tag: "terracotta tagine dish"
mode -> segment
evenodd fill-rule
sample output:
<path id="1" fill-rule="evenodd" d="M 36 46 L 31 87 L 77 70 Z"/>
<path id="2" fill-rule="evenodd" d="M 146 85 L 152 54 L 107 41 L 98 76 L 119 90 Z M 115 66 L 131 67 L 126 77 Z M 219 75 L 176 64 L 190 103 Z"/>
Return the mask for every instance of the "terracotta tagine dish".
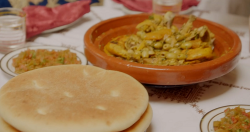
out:
<path id="1" fill-rule="evenodd" d="M 199 63 L 194 64 L 173 66 L 151 65 L 132 62 L 108 55 L 104 52 L 104 48 L 106 44 L 116 37 L 119 36 L 131 34 L 136 34 L 137 30 L 136 26 L 140 23 L 149 18 L 151 14 L 137 14 L 135 15 L 127 15 L 106 20 L 96 24 L 89 29 L 86 33 L 84 37 L 84 48 L 85 54 L 89 62 L 95 66 L 100 67 L 104 69 L 120 71 L 130 75 L 136 79 L 140 82 L 145 84 L 162 85 L 184 85 L 197 83 L 206 81 L 214 79 L 224 75 L 228 73 L 233 70 L 236 66 L 240 58 L 241 46 L 241 42 L 239 38 L 236 33 L 224 26 L 204 19 L 198 18 L 193 22 L 193 28 L 197 28 L 206 25 L 209 29 L 214 35 L 213 48 L 213 52 L 217 57 L 211 60 Z M 189 16 L 182 15 L 178 15 L 174 17 L 172 24 L 177 27 L 181 27 L 185 23 L 187 23 Z"/>

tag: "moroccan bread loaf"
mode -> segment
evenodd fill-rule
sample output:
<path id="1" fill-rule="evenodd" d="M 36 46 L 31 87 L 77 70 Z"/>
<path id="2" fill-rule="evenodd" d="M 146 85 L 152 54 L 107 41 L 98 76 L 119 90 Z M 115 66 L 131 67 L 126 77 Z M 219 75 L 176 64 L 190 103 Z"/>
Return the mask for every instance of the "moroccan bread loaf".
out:
<path id="1" fill-rule="evenodd" d="M 121 72 L 106 70 L 92 66 L 74 65 L 63 65 L 61 66 L 54 66 L 33 70 L 19 75 L 13 78 L 4 85 L 0 90 L 0 116 L 13 127 L 23 132 L 117 132 L 125 130 L 137 122 L 145 112 L 148 106 L 148 94 L 145 88 L 136 80 L 130 76 Z"/>

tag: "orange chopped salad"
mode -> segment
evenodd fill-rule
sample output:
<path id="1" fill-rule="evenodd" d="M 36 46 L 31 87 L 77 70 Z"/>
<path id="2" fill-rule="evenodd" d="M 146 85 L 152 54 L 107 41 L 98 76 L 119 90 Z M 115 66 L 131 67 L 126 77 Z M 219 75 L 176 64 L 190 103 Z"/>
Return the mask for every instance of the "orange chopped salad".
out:
<path id="1" fill-rule="evenodd" d="M 222 120 L 218 121 L 214 121 L 213 124 L 215 132 L 250 132 L 250 112 L 245 112 L 247 111 L 243 108 L 240 108 L 239 106 L 232 109 L 228 108 L 224 111 L 225 115 L 226 116 L 220 119 Z"/>
<path id="2" fill-rule="evenodd" d="M 13 58 L 13 62 L 12 64 L 14 68 L 15 66 L 15 72 L 19 74 L 28 71 L 33 70 L 39 68 L 50 66 L 60 65 L 71 64 L 80 64 L 81 62 L 77 59 L 77 55 L 74 53 L 70 52 L 70 50 L 69 49 L 65 50 L 57 50 L 59 51 L 51 50 L 51 51 L 44 49 L 33 50 L 27 49 L 27 50 L 22 52 L 15 58 Z"/>

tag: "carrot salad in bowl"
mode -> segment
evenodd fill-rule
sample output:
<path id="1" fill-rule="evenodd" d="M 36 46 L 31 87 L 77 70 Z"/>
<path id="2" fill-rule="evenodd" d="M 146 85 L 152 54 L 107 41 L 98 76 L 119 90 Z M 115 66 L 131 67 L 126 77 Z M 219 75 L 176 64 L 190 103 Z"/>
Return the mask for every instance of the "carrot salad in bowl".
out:
<path id="1" fill-rule="evenodd" d="M 13 58 L 13 62 L 12 64 L 14 68 L 15 66 L 15 73 L 21 74 L 19 73 L 21 73 L 39 68 L 50 66 L 60 65 L 71 64 L 80 64 L 81 62 L 77 59 L 77 55 L 74 53 L 70 52 L 70 50 L 69 49 L 65 50 L 57 50 L 59 51 L 53 50 L 48 50 L 44 49 L 32 50 L 28 49 L 28 50 L 22 52 L 15 58 Z"/>

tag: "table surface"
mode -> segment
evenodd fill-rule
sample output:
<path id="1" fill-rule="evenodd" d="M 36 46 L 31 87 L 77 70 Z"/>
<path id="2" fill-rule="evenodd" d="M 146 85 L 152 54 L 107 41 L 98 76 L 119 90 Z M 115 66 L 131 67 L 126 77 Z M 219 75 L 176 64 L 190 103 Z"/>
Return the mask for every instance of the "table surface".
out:
<path id="1" fill-rule="evenodd" d="M 171 131 L 178 132 L 200 132 L 199 124 L 202 117 L 208 112 L 213 109 L 221 106 L 239 104 L 250 104 L 250 70 L 249 33 L 249 21 L 247 17 L 239 16 L 230 14 L 214 12 L 215 11 L 206 11 L 196 8 L 187 13 L 192 14 L 205 19 L 219 23 L 231 29 L 237 33 L 241 40 L 242 44 L 242 49 L 241 58 L 236 68 L 229 73 L 219 78 L 210 81 L 188 86 L 166 89 L 147 88 L 150 98 L 150 103 L 153 109 L 153 116 L 152 123 L 146 132 L 167 132 Z M 104 6 L 92 6 L 90 12 L 86 14 L 75 24 L 60 31 L 40 35 L 28 41 L 34 45 L 51 45 L 68 47 L 83 52 L 84 47 L 83 38 L 86 31 L 93 25 L 103 20 L 127 14 L 123 7 L 108 0 L 109 1 L 104 1 Z M 0 87 L 2 87 L 6 82 L 12 78 L 12 77 L 6 74 L 2 71 L 0 71 Z M 5 54 L 0 54 L 1 59 Z"/>

